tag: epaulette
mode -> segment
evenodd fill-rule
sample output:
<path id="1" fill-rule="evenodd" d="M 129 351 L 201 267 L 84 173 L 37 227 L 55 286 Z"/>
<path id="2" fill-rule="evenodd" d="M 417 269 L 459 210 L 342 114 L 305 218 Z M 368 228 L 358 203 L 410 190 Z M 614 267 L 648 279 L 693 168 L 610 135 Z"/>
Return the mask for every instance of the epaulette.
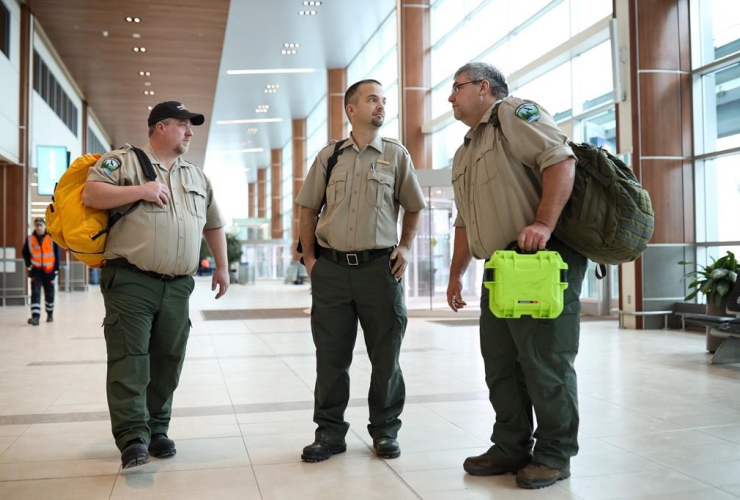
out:
<path id="1" fill-rule="evenodd" d="M 400 147 L 406 154 L 410 154 L 407 149 L 398 139 L 387 137 L 381 137 L 382 141 L 391 143 L 396 145 Z"/>

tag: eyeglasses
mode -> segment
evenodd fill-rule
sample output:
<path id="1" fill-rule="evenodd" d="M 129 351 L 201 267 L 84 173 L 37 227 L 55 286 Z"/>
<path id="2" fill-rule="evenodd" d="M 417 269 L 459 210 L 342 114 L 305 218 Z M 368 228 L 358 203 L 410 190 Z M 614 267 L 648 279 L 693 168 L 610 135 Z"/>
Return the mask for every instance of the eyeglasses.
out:
<path id="1" fill-rule="evenodd" d="M 456 95 L 459 91 L 461 87 L 470 83 L 479 83 L 482 81 L 480 80 L 471 80 L 473 81 L 469 81 L 452 85 L 452 89 L 450 95 Z"/>

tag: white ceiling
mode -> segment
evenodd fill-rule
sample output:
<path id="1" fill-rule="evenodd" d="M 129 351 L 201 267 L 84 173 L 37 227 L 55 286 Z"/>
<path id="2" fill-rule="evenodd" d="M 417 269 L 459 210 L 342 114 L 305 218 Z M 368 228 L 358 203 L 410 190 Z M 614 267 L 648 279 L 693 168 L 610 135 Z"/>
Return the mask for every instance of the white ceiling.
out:
<path id="1" fill-rule="evenodd" d="M 326 93 L 326 69 L 347 66 L 395 7 L 397 0 L 326 0 L 318 7 L 306 7 L 301 0 L 231 0 L 212 117 L 206 155 L 205 169 L 216 184 L 233 195 L 241 191 L 246 199 L 246 182 L 256 179 L 256 169 L 270 165 L 270 149 L 284 147 L 291 137 L 291 119 L 306 117 Z M 304 74 L 255 75 L 228 75 L 227 70 L 279 69 L 277 68 L 313 68 L 316 72 Z M 281 118 L 281 123 L 217 125 L 218 120 Z M 300 43 L 296 55 L 286 56 L 280 54 L 284 43 Z M 264 147 L 263 153 L 227 153 L 222 151 Z M 222 207 L 231 217 L 246 217 L 241 200 L 238 212 Z M 264 94 L 267 84 L 280 84 L 276 94 Z M 299 16 L 299 10 L 317 10 L 316 16 Z M 270 105 L 268 113 L 255 113 L 257 105 Z M 247 129 L 255 127 L 259 130 L 255 135 L 247 135 Z M 231 200 L 228 204 L 236 208 L 238 204 Z M 216 189 L 220 201 L 225 199 Z"/>

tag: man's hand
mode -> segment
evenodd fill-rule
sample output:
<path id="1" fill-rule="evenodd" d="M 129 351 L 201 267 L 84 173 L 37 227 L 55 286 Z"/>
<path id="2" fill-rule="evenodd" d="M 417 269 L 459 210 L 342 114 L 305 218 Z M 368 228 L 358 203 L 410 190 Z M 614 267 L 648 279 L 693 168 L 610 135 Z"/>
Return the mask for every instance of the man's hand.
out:
<path id="1" fill-rule="evenodd" d="M 227 268 L 219 268 L 217 267 L 213 274 L 212 279 L 212 291 L 215 291 L 218 284 L 219 290 L 214 299 L 218 299 L 224 295 L 228 289 L 229 285 L 229 273 Z"/>
<path id="2" fill-rule="evenodd" d="M 408 257 L 410 252 L 409 248 L 405 246 L 400 245 L 394 249 L 390 256 L 390 262 L 396 261 L 395 262 L 390 271 L 398 281 L 402 277 L 406 270 L 408 265 Z"/>
<path id="3" fill-rule="evenodd" d="M 151 181 L 141 185 L 141 199 L 157 204 L 161 208 L 169 202 L 170 191 L 168 187 L 156 181 Z"/>
<path id="4" fill-rule="evenodd" d="M 551 230 L 543 222 L 535 221 L 534 223 L 524 228 L 518 238 L 518 244 L 520 249 L 524 252 L 529 253 L 533 253 L 539 250 L 544 250 L 551 236 Z"/>
<path id="5" fill-rule="evenodd" d="M 313 268 L 317 261 L 317 259 L 312 255 L 308 255 L 304 254 L 303 257 L 304 262 L 307 273 L 309 277 L 310 279 L 311 277 Z"/>
<path id="6" fill-rule="evenodd" d="M 450 308 L 455 312 L 463 308 L 468 305 L 462 298 L 462 282 L 460 277 L 453 277 L 451 276 L 448 284 L 447 295 L 447 301 Z"/>

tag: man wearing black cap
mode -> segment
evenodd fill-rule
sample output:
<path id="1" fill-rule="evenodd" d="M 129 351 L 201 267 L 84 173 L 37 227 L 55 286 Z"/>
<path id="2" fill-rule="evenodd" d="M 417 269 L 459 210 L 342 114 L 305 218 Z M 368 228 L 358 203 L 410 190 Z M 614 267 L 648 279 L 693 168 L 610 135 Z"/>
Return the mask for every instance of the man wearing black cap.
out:
<path id="1" fill-rule="evenodd" d="M 35 326 L 39 325 L 41 313 L 41 292 L 42 286 L 44 291 L 45 309 L 47 316 L 47 322 L 53 322 L 54 302 L 54 280 L 58 272 L 61 255 L 60 247 L 54 242 L 46 230 L 44 218 L 36 218 L 34 222 L 34 232 L 27 237 L 22 252 L 32 285 L 31 304 L 31 317 L 27 322 Z"/>
<path id="2" fill-rule="evenodd" d="M 172 457 L 176 452 L 175 443 L 167 436 L 174 394 L 183 364 L 189 331 L 189 298 L 194 288 L 193 274 L 197 271 L 202 234 L 217 261 L 212 280 L 212 290 L 219 288 L 216 298 L 220 298 L 228 289 L 228 270 L 223 218 L 217 206 L 209 180 L 201 169 L 181 158 L 187 151 L 193 134 L 192 127 L 203 124 L 204 115 L 189 112 L 183 104 L 171 101 L 156 105 L 148 118 L 150 143 L 142 149 L 150 161 L 156 174 L 156 180 L 148 180 L 131 145 L 105 154 L 90 171 L 82 200 L 88 207 L 123 212 L 137 201 L 142 203 L 113 226 L 107 238 L 100 286 L 104 298 L 106 313 L 103 323 L 107 350 L 107 395 L 113 434 L 121 452 L 122 468 L 128 468 L 147 463 L 150 455 L 159 458 Z"/>

